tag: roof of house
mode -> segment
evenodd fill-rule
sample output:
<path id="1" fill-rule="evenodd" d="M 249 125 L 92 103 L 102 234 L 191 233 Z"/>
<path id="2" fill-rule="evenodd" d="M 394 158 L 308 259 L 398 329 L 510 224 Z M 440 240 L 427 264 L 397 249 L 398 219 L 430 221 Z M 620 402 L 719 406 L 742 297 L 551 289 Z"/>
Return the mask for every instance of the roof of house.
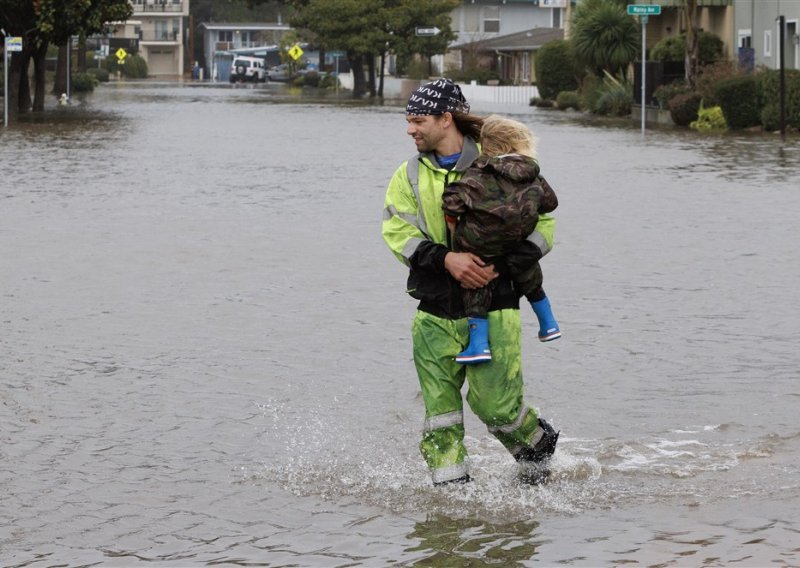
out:
<path id="1" fill-rule="evenodd" d="M 451 46 L 450 49 L 455 50 L 459 50 L 475 48 L 479 51 L 528 51 L 537 49 L 550 41 L 560 39 L 564 39 L 564 30 L 559 28 L 536 28 L 503 36 L 496 37 L 489 39 L 484 39 Z"/>

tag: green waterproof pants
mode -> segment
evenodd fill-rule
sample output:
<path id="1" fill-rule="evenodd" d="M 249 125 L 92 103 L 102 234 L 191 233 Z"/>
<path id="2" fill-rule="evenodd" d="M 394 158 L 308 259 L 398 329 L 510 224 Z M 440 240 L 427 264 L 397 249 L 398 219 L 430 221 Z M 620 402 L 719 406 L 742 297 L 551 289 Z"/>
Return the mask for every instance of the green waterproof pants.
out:
<path id="1" fill-rule="evenodd" d="M 462 365 L 455 362 L 454 357 L 465 348 L 469 341 L 468 318 L 456 320 L 443 319 L 421 311 L 417 312 L 412 325 L 413 353 L 426 410 L 426 417 L 420 449 L 436 483 L 457 479 L 468 473 L 467 452 L 464 442 L 463 404 L 461 390 L 465 380 L 468 384 L 467 401 L 471 409 L 488 428 L 491 433 L 514 455 L 532 443 L 538 427 L 538 413 L 523 402 L 523 382 L 521 368 L 521 329 L 519 309 L 508 309 L 489 312 L 489 340 L 492 353 L 492 361 L 474 365 Z"/>

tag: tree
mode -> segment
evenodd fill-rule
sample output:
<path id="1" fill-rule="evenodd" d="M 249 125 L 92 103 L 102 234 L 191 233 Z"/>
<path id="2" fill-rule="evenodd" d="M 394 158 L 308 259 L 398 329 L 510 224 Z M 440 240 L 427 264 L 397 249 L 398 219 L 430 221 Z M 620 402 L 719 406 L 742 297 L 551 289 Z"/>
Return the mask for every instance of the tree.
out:
<path id="1" fill-rule="evenodd" d="M 537 52 L 535 59 L 535 67 L 538 91 L 544 99 L 554 100 L 560 92 L 577 90 L 579 83 L 578 78 L 579 74 L 569 41 L 564 40 L 553 40 L 543 45 Z"/>
<path id="2" fill-rule="evenodd" d="M 382 71 L 386 54 L 392 50 L 400 57 L 409 57 L 415 53 L 421 53 L 429 58 L 436 53 L 445 53 L 448 44 L 455 36 L 451 29 L 449 16 L 453 9 L 458 6 L 460 0 L 290 0 L 286 3 L 291 8 L 289 23 L 322 50 L 340 50 L 345 52 L 354 76 L 353 97 L 360 97 L 369 90 L 371 96 L 382 96 L 382 73 L 380 87 L 376 88 L 374 65 L 376 58 L 380 58 Z M 441 31 L 436 37 L 418 37 L 415 33 L 416 27 L 438 27 Z M 364 64 L 369 67 L 368 81 L 364 74 Z"/>
<path id="3" fill-rule="evenodd" d="M 616 0 L 586 0 L 577 5 L 574 12 L 570 39 L 576 56 L 600 78 L 607 72 L 615 76 L 625 71 L 636 58 L 639 48 L 640 32 L 634 19 L 628 16 L 623 5 Z"/>
<path id="4" fill-rule="evenodd" d="M 667 37 L 658 42 L 653 48 L 650 56 L 652 60 L 667 62 L 685 62 L 687 47 L 686 34 Z M 724 52 L 724 43 L 720 37 L 710 32 L 702 31 L 697 34 L 698 52 L 698 63 L 702 66 L 713 63 L 718 60 L 723 58 Z"/>
<path id="5" fill-rule="evenodd" d="M 697 30 L 698 0 L 683 0 L 686 20 L 686 43 L 685 66 L 686 80 L 689 85 L 693 87 L 696 81 L 698 70 L 699 44 Z"/>
<path id="6" fill-rule="evenodd" d="M 127 0 L 72 0 L 68 2 L 61 0 L 0 0 L 0 24 L 8 34 L 23 37 L 23 51 L 12 55 L 9 81 L 12 93 L 11 100 L 15 102 L 18 110 L 24 112 L 32 107 L 34 111 L 44 110 L 45 82 L 45 59 L 48 46 L 52 43 L 59 46 L 66 45 L 74 35 L 85 37 L 105 30 L 108 22 L 127 20 L 132 14 L 132 7 Z M 35 97 L 31 102 L 28 73 L 31 59 L 34 63 Z"/>

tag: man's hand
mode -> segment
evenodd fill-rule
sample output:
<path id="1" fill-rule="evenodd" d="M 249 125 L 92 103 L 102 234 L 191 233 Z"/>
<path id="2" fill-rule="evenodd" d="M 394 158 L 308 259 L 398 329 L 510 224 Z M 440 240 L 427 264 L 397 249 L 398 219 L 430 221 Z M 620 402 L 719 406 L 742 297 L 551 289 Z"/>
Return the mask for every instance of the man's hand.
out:
<path id="1" fill-rule="evenodd" d="M 445 257 L 444 264 L 446 269 L 464 288 L 473 289 L 482 287 L 498 276 L 494 269 L 494 265 L 488 265 L 483 262 L 480 257 L 468 252 L 448 252 Z"/>

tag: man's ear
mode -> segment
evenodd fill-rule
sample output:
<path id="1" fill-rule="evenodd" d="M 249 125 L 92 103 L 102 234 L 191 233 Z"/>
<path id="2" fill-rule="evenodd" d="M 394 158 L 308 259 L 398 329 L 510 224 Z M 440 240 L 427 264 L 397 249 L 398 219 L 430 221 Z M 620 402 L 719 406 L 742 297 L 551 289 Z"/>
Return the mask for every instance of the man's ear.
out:
<path id="1" fill-rule="evenodd" d="M 444 127 L 448 127 L 453 124 L 453 117 L 452 113 L 448 112 L 444 112 L 441 116 L 441 120 L 443 121 L 443 125 Z"/>

